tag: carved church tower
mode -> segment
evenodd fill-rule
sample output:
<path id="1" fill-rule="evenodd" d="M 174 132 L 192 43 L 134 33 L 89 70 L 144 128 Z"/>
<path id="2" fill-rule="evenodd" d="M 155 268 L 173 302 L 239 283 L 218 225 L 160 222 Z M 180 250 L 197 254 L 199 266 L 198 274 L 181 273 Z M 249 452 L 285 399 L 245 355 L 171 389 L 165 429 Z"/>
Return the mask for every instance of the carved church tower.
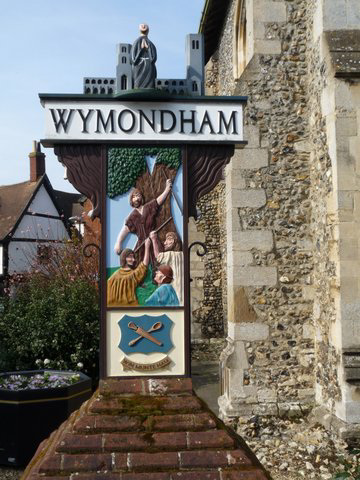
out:
<path id="1" fill-rule="evenodd" d="M 132 80 L 131 57 L 131 44 L 121 43 L 117 45 L 117 56 L 118 60 L 116 72 L 116 93 L 120 93 L 127 90 L 132 89 Z"/>
<path id="2" fill-rule="evenodd" d="M 194 96 L 203 95 L 204 93 L 204 49 L 203 34 L 188 34 L 186 37 L 186 45 L 185 49 L 186 57 L 186 74 L 187 86 L 189 94 Z"/>

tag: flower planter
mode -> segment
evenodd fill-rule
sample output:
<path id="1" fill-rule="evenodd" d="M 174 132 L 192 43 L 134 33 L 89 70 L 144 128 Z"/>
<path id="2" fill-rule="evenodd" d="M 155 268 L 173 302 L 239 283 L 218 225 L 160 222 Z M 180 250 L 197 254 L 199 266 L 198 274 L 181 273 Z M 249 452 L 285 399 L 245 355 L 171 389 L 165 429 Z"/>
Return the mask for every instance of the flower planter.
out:
<path id="1" fill-rule="evenodd" d="M 80 380 L 70 385 L 54 388 L 45 388 L 30 390 L 22 390 L 12 391 L 0 387 L 0 465 L 25 466 L 32 457 L 41 441 L 49 436 L 52 431 L 59 427 L 62 422 L 66 420 L 71 413 L 80 407 L 82 403 L 91 396 L 91 378 L 79 372 Z M 12 375 L 22 375 L 29 376 L 45 372 L 42 370 L 15 372 L 8 372 L 0 374 L 0 378 Z M 65 372 L 45 370 L 51 374 L 72 375 L 76 372 Z"/>

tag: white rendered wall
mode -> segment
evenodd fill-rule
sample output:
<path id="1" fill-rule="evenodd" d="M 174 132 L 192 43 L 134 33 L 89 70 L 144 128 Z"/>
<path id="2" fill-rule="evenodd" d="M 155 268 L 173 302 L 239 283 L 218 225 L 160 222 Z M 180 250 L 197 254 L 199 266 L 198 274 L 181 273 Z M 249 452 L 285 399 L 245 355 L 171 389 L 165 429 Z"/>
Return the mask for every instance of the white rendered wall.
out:
<path id="1" fill-rule="evenodd" d="M 29 206 L 28 211 L 32 215 L 24 215 L 13 235 L 13 240 L 9 243 L 8 254 L 9 259 L 8 272 L 9 274 L 25 272 L 29 271 L 37 255 L 38 247 L 39 243 L 36 242 L 16 241 L 16 239 L 51 240 L 63 241 L 69 239 L 68 233 L 61 219 L 56 219 L 36 216 L 35 213 L 48 214 L 46 215 L 60 216 L 44 186 L 41 186 L 35 197 Z M 41 245 L 46 245 L 46 242 L 42 242 Z M 51 241 L 48 245 L 54 245 Z"/>
<path id="2" fill-rule="evenodd" d="M 28 211 L 55 216 L 59 216 L 59 213 L 54 204 L 45 187 L 42 185 L 39 189 L 35 197 L 32 201 L 29 207 Z"/>

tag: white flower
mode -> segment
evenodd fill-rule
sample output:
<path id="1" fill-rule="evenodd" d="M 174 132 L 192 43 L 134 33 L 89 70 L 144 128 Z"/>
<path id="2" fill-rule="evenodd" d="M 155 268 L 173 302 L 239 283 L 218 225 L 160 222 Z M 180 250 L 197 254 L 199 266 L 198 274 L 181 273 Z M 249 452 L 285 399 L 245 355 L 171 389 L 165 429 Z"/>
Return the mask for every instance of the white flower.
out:
<path id="1" fill-rule="evenodd" d="M 45 359 L 44 361 L 44 365 L 48 365 L 52 362 L 48 359 Z"/>
<path id="2" fill-rule="evenodd" d="M 39 366 L 42 364 L 42 360 L 41 359 L 37 359 L 35 362 L 36 365 Z"/>
<path id="3" fill-rule="evenodd" d="M 84 363 L 78 362 L 77 364 L 77 368 L 82 369 L 84 365 L 82 364 Z"/>

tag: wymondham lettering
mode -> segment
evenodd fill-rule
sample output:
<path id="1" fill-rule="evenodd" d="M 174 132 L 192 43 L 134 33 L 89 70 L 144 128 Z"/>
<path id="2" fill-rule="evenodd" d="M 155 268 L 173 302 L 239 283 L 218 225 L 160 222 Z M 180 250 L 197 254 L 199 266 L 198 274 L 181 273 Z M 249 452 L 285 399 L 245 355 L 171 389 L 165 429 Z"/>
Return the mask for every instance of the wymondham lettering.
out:
<path id="1" fill-rule="evenodd" d="M 188 110 L 180 109 L 176 111 L 162 109 L 141 110 L 143 109 L 133 110 L 126 108 L 120 110 L 112 109 L 105 112 L 100 109 L 88 109 L 87 111 L 82 109 L 50 108 L 51 116 L 56 133 L 72 135 L 72 127 L 76 119 L 80 120 L 82 128 L 80 133 L 87 134 L 105 134 L 110 133 L 130 136 L 134 133 L 146 135 L 150 131 L 160 136 L 174 132 L 182 134 L 194 134 L 201 135 L 210 133 L 211 135 L 238 134 L 239 128 L 239 112 L 234 110 L 226 114 L 221 110 L 211 111 L 206 110 L 201 114 L 195 109 Z M 148 132 L 144 131 L 147 126 Z"/>

